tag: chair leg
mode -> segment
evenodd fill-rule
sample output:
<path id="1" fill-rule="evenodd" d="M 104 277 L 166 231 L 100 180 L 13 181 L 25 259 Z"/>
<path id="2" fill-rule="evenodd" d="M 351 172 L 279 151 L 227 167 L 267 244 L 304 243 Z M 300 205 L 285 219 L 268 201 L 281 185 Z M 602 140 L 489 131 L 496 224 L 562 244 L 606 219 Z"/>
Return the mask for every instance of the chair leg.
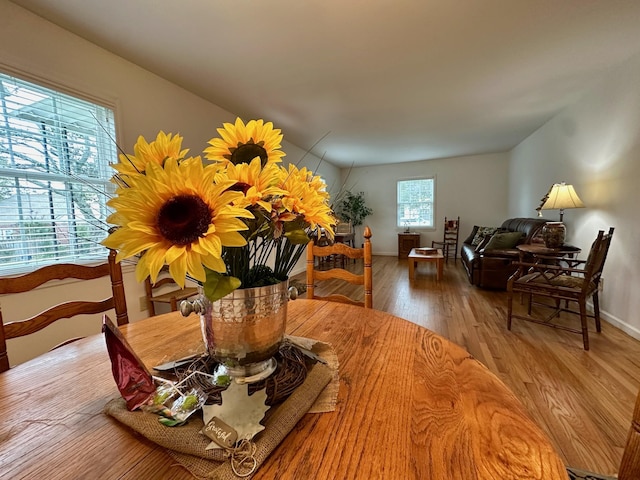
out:
<path id="1" fill-rule="evenodd" d="M 148 308 L 149 316 L 155 316 L 155 306 L 153 301 L 149 300 L 148 301 Z"/>
<path id="2" fill-rule="evenodd" d="M 507 307 L 507 329 L 511 331 L 512 321 L 512 293 L 510 290 L 508 294 Z"/>
<path id="3" fill-rule="evenodd" d="M 582 331 L 584 350 L 589 350 L 589 345 L 588 330 L 587 319 L 586 302 L 582 300 L 579 302 L 580 318 L 582 327 Z"/>
<path id="4" fill-rule="evenodd" d="M 592 296 L 594 312 L 594 315 L 596 327 L 597 332 L 600 333 L 601 331 L 600 313 L 599 306 L 599 298 L 597 290 L 596 290 Z"/>

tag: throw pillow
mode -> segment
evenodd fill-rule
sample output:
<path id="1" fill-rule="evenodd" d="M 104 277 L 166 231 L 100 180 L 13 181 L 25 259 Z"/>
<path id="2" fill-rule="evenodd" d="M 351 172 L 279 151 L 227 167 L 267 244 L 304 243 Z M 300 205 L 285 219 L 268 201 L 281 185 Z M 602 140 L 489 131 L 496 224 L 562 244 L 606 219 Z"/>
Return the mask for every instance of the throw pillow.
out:
<path id="1" fill-rule="evenodd" d="M 476 246 L 481 242 L 484 237 L 491 237 L 498 229 L 495 227 L 478 227 L 475 235 L 472 241 L 472 245 Z"/>
<path id="2" fill-rule="evenodd" d="M 498 233 L 494 234 L 484 248 L 487 250 L 490 249 L 510 249 L 514 248 L 523 237 L 523 232 L 506 232 L 504 233 Z"/>
<path id="3" fill-rule="evenodd" d="M 478 252 L 484 249 L 491 239 L 493 237 L 487 236 L 485 236 L 485 238 L 484 236 L 478 245 L 477 244 L 474 251 L 477 252 Z"/>
<path id="4" fill-rule="evenodd" d="M 471 233 L 470 232 L 469 236 L 462 242 L 468 244 L 472 244 L 472 242 L 476 234 L 479 227 L 480 226 L 475 225 L 474 226 Z"/>

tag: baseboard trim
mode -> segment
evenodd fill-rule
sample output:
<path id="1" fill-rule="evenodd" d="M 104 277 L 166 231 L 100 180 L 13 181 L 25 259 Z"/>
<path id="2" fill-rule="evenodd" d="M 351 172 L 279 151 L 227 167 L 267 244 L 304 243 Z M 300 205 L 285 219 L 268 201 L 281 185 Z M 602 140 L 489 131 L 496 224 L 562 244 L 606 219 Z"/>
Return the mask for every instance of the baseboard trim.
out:
<path id="1" fill-rule="evenodd" d="M 600 313 L 601 319 L 623 331 L 635 339 L 640 340 L 640 329 L 627 323 L 620 319 L 612 315 L 607 312 L 601 310 Z"/>

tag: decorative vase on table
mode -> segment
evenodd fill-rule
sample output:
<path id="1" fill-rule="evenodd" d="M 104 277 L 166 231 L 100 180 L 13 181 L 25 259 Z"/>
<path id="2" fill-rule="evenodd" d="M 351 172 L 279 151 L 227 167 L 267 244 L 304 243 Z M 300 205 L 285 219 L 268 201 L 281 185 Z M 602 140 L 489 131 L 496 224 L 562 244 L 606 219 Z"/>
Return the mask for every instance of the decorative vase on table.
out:
<path id="1" fill-rule="evenodd" d="M 295 292 L 290 292 L 287 280 L 273 285 L 235 290 L 226 296 L 214 302 L 209 301 L 202 292 L 194 302 L 182 302 L 181 313 L 186 316 L 192 312 L 199 313 L 204 344 L 210 356 L 219 362 L 215 375 L 227 375 L 242 383 L 252 383 L 265 379 L 275 371 L 278 365 L 274 356 L 278 351 L 284 337 L 287 315 L 287 304 L 290 297 L 295 298 Z"/>
<path id="2" fill-rule="evenodd" d="M 547 248 L 557 248 L 561 247 L 564 243 L 566 231 L 565 225 L 561 222 L 547 222 L 543 227 L 542 233 L 544 242 Z"/>

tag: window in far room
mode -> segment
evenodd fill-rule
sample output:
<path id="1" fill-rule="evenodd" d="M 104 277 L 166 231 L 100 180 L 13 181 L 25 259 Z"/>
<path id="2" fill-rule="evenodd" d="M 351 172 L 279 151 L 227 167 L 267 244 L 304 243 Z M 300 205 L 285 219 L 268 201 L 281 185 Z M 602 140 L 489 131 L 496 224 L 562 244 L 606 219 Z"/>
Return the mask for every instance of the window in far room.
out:
<path id="1" fill-rule="evenodd" d="M 77 98 L 0 72 L 0 275 L 30 270 L 49 264 L 67 262 L 77 263 L 104 260 L 107 251 L 99 242 L 106 237 L 107 198 L 114 188 L 110 181 L 112 173 L 109 163 L 117 159 L 117 152 L 113 109 Z"/>
<path id="2" fill-rule="evenodd" d="M 406 228 L 409 227 L 416 227 L 431 228 L 434 226 L 435 178 L 432 177 L 418 179 L 400 180 L 397 183 L 397 226 Z"/>

